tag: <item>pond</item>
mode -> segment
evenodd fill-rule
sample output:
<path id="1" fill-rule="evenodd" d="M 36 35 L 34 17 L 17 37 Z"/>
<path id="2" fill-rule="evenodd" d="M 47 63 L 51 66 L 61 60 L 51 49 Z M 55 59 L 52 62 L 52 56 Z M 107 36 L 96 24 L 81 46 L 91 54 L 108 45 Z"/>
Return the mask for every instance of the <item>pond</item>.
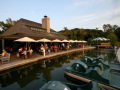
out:
<path id="1" fill-rule="evenodd" d="M 26 65 L 16 68 L 11 69 L 3 72 L 0 72 L 0 90 L 37 90 L 41 87 L 47 82 L 51 80 L 55 80 L 59 81 L 72 83 L 79 84 L 83 84 L 83 82 L 76 80 L 66 76 L 64 73 L 64 69 L 68 66 L 80 59 L 81 57 L 85 56 L 96 57 L 100 55 L 105 56 L 109 59 L 110 62 L 114 60 L 115 57 L 114 52 L 115 51 L 110 50 L 98 49 L 100 50 L 94 49 L 93 50 L 89 50 L 81 51 L 73 53 L 60 56 L 55 57 L 48 59 L 47 59 L 37 62 Z"/>

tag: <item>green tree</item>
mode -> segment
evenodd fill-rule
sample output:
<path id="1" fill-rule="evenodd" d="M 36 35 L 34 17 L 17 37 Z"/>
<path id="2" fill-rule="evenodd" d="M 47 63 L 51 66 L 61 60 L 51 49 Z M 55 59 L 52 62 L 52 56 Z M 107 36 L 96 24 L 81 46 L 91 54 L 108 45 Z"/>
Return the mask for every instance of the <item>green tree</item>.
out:
<path id="1" fill-rule="evenodd" d="M 93 39 L 99 37 L 104 37 L 104 32 L 102 30 L 90 29 L 85 29 L 81 28 L 83 29 L 76 28 L 69 30 L 68 31 L 65 27 L 64 30 L 59 31 L 59 33 L 69 38 L 69 39 L 73 39 L 76 40 L 74 39 L 81 40 L 88 40 L 88 38 L 92 38 Z"/>
<path id="2" fill-rule="evenodd" d="M 66 27 L 63 28 L 65 29 L 63 30 L 68 31 L 68 28 Z"/>
<path id="3" fill-rule="evenodd" d="M 110 33 L 115 31 L 116 29 L 117 27 L 118 29 L 118 25 L 116 25 L 104 24 L 103 26 L 104 32 L 106 32 Z"/>
<path id="4" fill-rule="evenodd" d="M 117 36 L 119 41 L 120 41 L 120 27 L 116 29 L 115 32 L 116 36 Z"/>
<path id="5" fill-rule="evenodd" d="M 90 38 L 88 38 L 87 43 L 90 44 L 92 43 L 92 39 Z"/>
<path id="6" fill-rule="evenodd" d="M 2 21 L 0 21 L 0 26 L 1 30 L 0 31 L 3 32 L 5 31 L 15 24 L 17 21 L 15 21 L 10 18 L 8 18 L 7 20 L 6 18 L 6 23 Z"/>
<path id="7" fill-rule="evenodd" d="M 96 27 L 96 30 L 98 30 L 98 27 Z"/>
<path id="8" fill-rule="evenodd" d="M 117 37 L 114 33 L 110 33 L 108 37 L 110 40 L 110 42 L 112 46 L 116 46 L 118 41 Z"/>
<path id="9" fill-rule="evenodd" d="M 82 27 L 80 30 L 80 36 L 79 40 L 82 39 L 80 40 L 84 40 L 86 35 L 87 35 L 87 33 Z"/>

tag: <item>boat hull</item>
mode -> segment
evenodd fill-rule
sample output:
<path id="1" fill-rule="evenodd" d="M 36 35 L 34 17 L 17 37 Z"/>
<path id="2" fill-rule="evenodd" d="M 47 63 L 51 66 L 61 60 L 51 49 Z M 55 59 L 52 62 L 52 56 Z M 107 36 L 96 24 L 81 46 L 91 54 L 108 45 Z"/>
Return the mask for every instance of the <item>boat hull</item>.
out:
<path id="1" fill-rule="evenodd" d="M 88 83 L 92 80 L 82 77 L 76 75 L 65 71 L 64 73 L 69 76 L 76 79 L 83 81 L 87 83 Z M 100 86 L 108 90 L 119 90 L 117 88 L 113 87 L 100 83 L 98 83 Z"/>

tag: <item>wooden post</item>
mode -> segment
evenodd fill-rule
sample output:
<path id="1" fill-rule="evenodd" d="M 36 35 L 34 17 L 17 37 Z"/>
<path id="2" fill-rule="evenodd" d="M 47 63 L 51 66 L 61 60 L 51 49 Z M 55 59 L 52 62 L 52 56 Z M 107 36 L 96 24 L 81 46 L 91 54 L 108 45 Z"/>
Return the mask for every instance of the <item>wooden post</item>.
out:
<path id="1" fill-rule="evenodd" d="M 4 48 L 4 39 L 2 39 L 2 51 Z"/>

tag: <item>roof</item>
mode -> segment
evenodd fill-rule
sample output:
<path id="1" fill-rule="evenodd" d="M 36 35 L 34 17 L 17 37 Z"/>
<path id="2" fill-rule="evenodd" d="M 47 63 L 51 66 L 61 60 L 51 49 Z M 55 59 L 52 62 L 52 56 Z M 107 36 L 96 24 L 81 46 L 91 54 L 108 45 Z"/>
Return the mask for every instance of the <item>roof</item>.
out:
<path id="1" fill-rule="evenodd" d="M 51 40 L 56 39 L 60 39 L 61 40 L 66 39 L 68 38 L 58 33 L 52 29 L 50 29 L 51 33 L 46 32 L 46 31 L 47 30 L 42 28 L 42 24 L 28 20 L 24 19 L 21 19 L 11 27 L 0 36 L 3 38 L 8 38 L 13 39 L 20 38 L 25 36 L 30 37 L 35 39 L 39 39 L 46 38 Z M 40 30 L 44 30 L 42 31 L 32 30 L 31 28 Z"/>

